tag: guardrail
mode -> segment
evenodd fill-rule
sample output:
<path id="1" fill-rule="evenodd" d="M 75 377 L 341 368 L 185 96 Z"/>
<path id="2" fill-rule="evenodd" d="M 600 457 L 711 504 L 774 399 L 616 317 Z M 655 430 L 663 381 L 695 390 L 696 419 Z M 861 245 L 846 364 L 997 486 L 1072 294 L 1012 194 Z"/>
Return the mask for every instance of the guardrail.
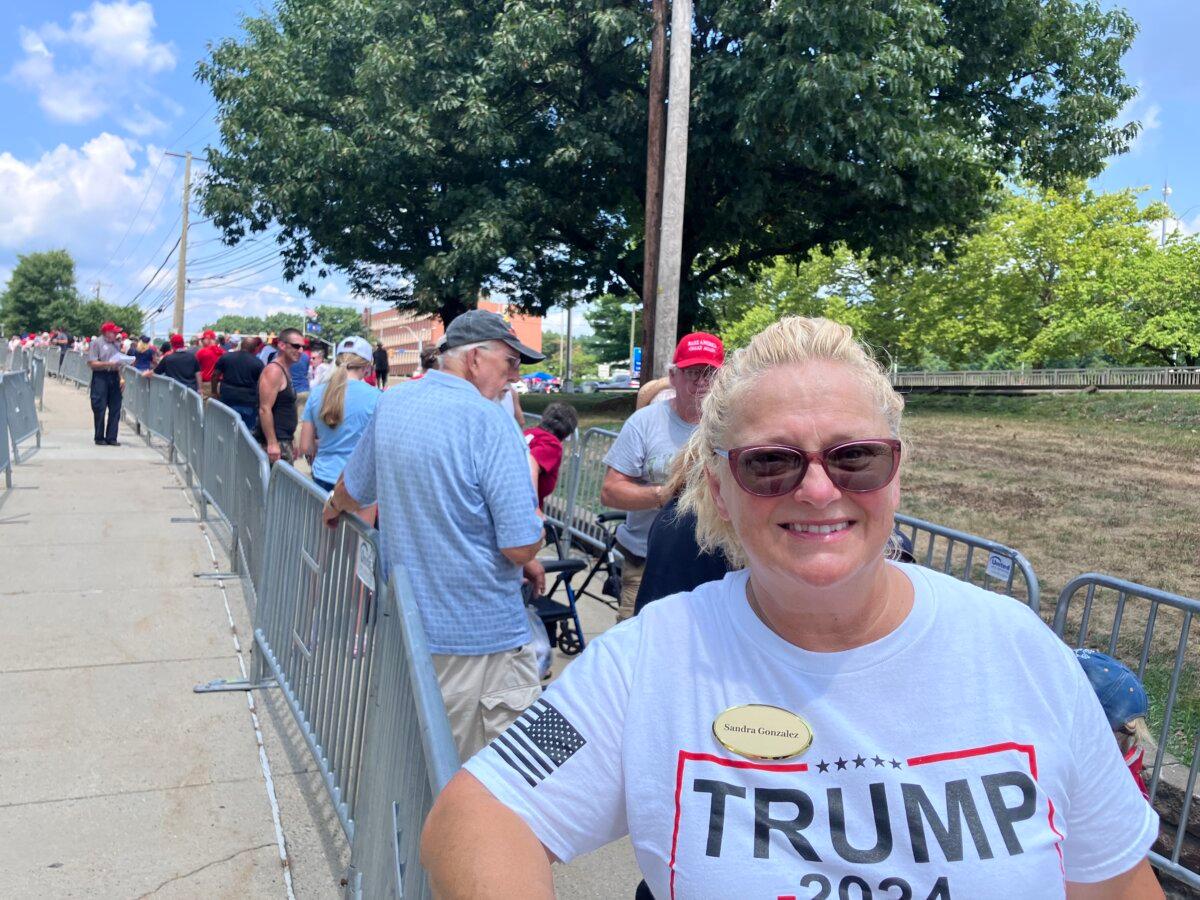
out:
<path id="1" fill-rule="evenodd" d="M 944 388 L 957 389 L 1063 390 L 1088 388 L 1105 389 L 1200 389 L 1200 367 L 1127 367 L 1095 369 L 1041 369 L 988 371 L 978 370 L 931 372 L 898 372 L 891 375 L 893 385 L 898 388 L 923 389 Z"/>
<path id="2" fill-rule="evenodd" d="M 1200 766 L 1200 727 L 1190 736 L 1178 721 L 1181 682 L 1193 692 L 1200 686 L 1200 672 L 1191 637 L 1192 618 L 1200 612 L 1200 601 L 1098 573 L 1089 573 L 1073 579 L 1059 595 L 1053 626 L 1056 633 L 1071 646 L 1096 648 L 1127 663 L 1144 684 L 1151 699 L 1151 724 L 1157 723 L 1157 745 L 1149 781 L 1150 800 L 1159 812 L 1164 828 L 1149 857 L 1154 866 L 1193 888 L 1200 888 L 1200 874 L 1180 863 L 1185 847 L 1189 848 L 1193 867 L 1198 861 L 1195 848 L 1200 837 L 1200 809 L 1193 806 Z M 1191 752 L 1191 763 L 1178 761 L 1168 753 L 1168 744 L 1175 740 L 1178 750 Z M 1082 593 L 1083 609 L 1076 614 L 1074 604 Z"/>

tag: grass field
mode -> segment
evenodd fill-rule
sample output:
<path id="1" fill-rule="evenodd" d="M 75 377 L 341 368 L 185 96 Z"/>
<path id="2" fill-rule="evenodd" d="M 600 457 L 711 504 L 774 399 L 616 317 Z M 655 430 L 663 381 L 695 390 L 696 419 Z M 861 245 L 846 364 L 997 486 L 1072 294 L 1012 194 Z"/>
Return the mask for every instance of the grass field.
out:
<path id="1" fill-rule="evenodd" d="M 902 512 L 995 540 L 1020 550 L 1031 562 L 1041 584 L 1043 613 L 1049 621 L 1060 591 L 1073 576 L 1092 570 L 1191 597 L 1200 597 L 1200 395 L 1145 392 L 1017 396 L 909 395 L 904 427 L 909 453 L 902 475 Z M 1192 740 L 1200 723 L 1200 648 L 1185 671 L 1170 750 L 1190 761 Z M 633 395 L 568 395 L 581 417 L 581 427 L 617 428 L 632 410 Z M 1154 695 L 1164 695 L 1179 622 L 1165 614 L 1155 631 L 1162 634 L 1145 679 Z M 556 397 L 527 396 L 522 405 L 535 413 Z M 1126 635 L 1137 636 L 1138 618 L 1132 614 L 1121 630 L 1123 650 Z M 1112 599 L 1100 598 L 1096 622 L 1111 618 Z"/>

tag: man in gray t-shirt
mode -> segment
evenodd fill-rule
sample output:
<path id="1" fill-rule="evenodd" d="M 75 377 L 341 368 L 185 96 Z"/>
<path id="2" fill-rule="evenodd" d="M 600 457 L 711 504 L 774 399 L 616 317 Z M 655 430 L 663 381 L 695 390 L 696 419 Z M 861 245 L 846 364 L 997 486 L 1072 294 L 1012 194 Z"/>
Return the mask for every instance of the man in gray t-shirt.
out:
<path id="1" fill-rule="evenodd" d="M 634 413 L 625 423 L 604 461 L 608 468 L 601 490 L 600 501 L 607 507 L 628 511 L 627 520 L 617 528 L 617 547 L 622 555 L 622 585 L 618 621 L 632 616 L 644 568 L 649 531 L 659 511 L 671 498 L 663 495 L 662 486 L 666 480 L 673 460 L 699 423 L 701 402 L 716 371 L 724 362 L 724 347 L 715 335 L 697 332 L 686 335 L 677 345 L 668 377 L 676 395 L 669 402 L 652 404 Z"/>

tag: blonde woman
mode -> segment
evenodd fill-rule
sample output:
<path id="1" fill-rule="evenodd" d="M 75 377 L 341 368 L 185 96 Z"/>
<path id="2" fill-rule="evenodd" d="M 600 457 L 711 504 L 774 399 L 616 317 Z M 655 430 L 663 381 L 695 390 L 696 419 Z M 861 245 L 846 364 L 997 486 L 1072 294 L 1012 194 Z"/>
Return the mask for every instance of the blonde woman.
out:
<path id="1" fill-rule="evenodd" d="M 901 399 L 844 325 L 792 316 L 767 328 L 723 367 L 705 399 L 681 506 L 695 513 L 700 548 L 720 548 L 738 570 L 687 593 L 666 597 L 592 641 L 539 702 L 465 765 L 439 798 L 425 826 L 424 857 L 437 897 L 552 897 L 551 866 L 629 834 L 646 882 L 655 898 L 887 897 L 914 900 L 1045 898 L 1108 900 L 1163 897 L 1145 856 L 1157 834 L 1157 817 L 1130 778 L 1097 699 L 1073 654 L 1025 605 L 935 572 L 884 558 L 899 500 Z"/>
<path id="2" fill-rule="evenodd" d="M 337 345 L 334 370 L 327 381 L 313 388 L 306 403 L 300 428 L 299 451 L 311 464 L 313 481 L 326 490 L 332 490 L 371 418 L 381 392 L 362 381 L 373 365 L 370 345 L 361 337 L 347 337 Z"/>

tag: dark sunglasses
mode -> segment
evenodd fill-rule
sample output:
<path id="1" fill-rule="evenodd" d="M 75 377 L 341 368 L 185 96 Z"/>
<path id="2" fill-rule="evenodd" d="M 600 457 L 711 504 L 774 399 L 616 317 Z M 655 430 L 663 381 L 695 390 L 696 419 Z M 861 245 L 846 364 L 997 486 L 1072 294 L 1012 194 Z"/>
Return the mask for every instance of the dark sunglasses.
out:
<path id="1" fill-rule="evenodd" d="M 294 349 L 303 349 L 305 344 L 300 343 L 288 342 L 282 342 Z"/>
<path id="2" fill-rule="evenodd" d="M 735 481 L 746 492 L 759 497 L 778 497 L 799 489 L 811 462 L 819 462 L 831 483 L 841 491 L 859 493 L 875 491 L 888 485 L 896 475 L 901 457 L 901 441 L 893 439 L 869 439 L 847 442 L 817 451 L 808 451 L 788 445 L 754 445 L 726 450 L 715 448 L 714 453 L 728 460 Z"/>

